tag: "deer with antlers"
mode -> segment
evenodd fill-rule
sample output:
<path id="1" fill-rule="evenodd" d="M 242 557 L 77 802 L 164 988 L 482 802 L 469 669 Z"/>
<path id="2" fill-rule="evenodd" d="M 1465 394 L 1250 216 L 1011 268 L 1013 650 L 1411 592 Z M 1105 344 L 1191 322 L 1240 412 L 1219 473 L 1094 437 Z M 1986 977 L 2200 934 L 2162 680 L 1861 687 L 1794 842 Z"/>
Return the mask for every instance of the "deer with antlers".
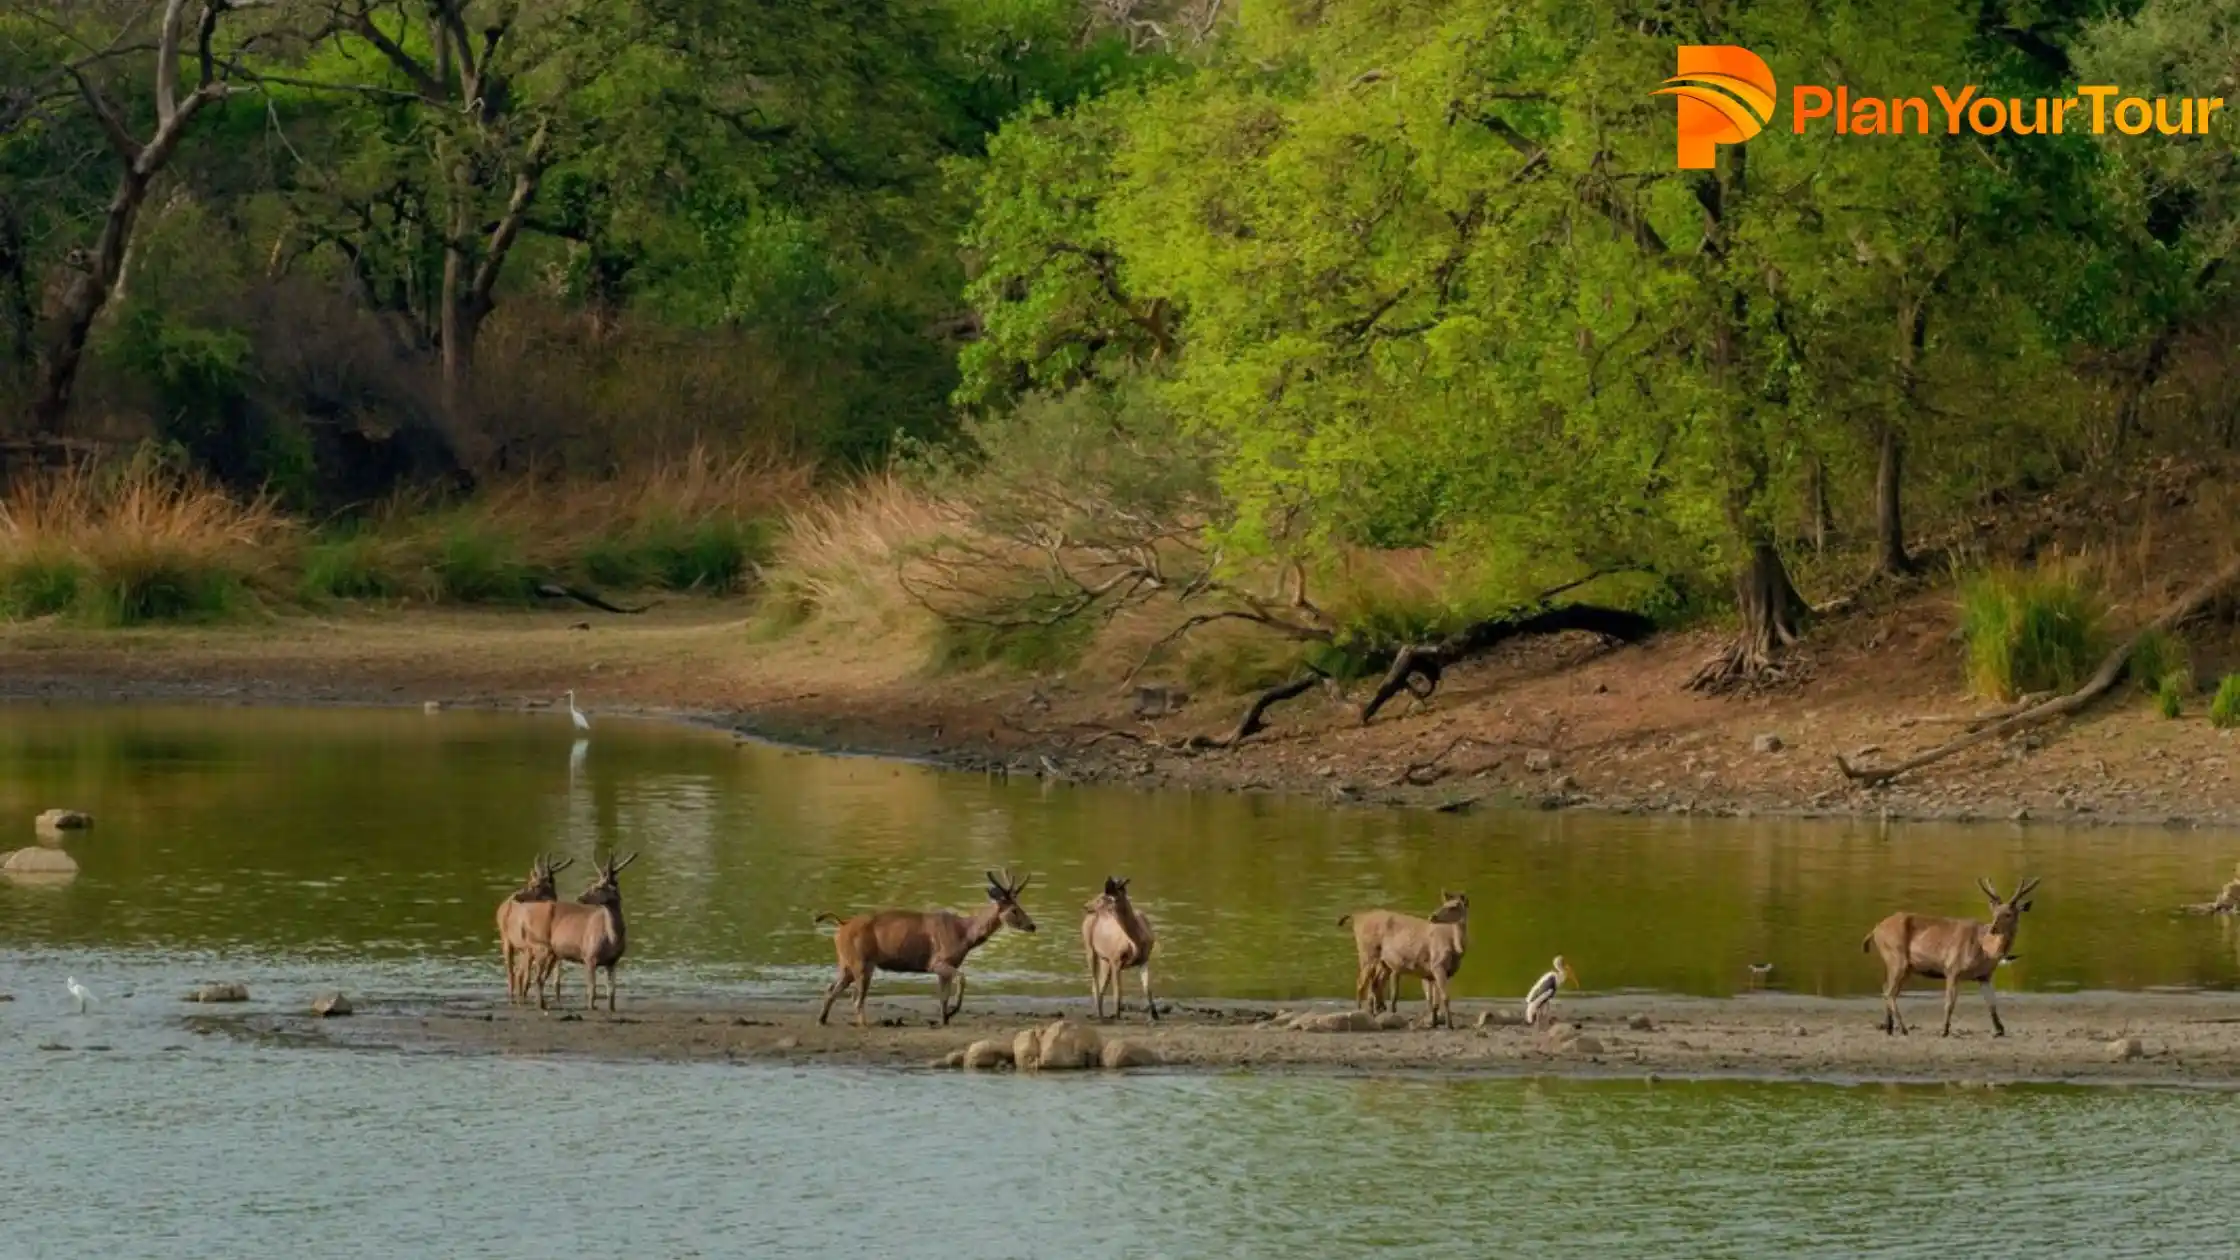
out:
<path id="1" fill-rule="evenodd" d="M 534 949 L 529 934 L 531 913 L 526 909 L 531 904 L 557 902 L 556 875 L 573 863 L 573 857 L 551 866 L 543 853 L 535 855 L 528 877 L 521 888 L 499 903 L 496 919 L 508 984 L 509 1003 L 517 1004 L 527 999 Z"/>
<path id="2" fill-rule="evenodd" d="M 1992 917 L 1988 925 L 1964 918 L 1922 916 L 1898 911 L 1884 918 L 1863 941 L 1863 952 L 1878 952 L 1886 970 L 1884 1033 L 1910 1034 L 1898 1010 L 1897 998 L 1907 979 L 1914 975 L 1945 981 L 1943 1036 L 1950 1036 L 1960 980 L 1978 980 L 1997 1036 L 2006 1035 L 1996 1004 L 1992 977 L 2001 960 L 2012 952 L 2020 915 L 2032 905 L 2025 899 L 2040 881 L 2036 878 L 2023 881 L 2011 897 L 2002 899 L 1988 882 L 1979 877 L 1978 886 L 1989 902 Z"/>
<path id="3" fill-rule="evenodd" d="M 596 1009 L 599 971 L 607 972 L 608 1011 L 615 1011 L 616 991 L 615 968 L 626 950 L 627 940 L 618 875 L 638 858 L 635 852 L 617 862 L 611 855 L 599 863 L 597 879 L 573 902 L 539 903 L 528 908 L 526 932 L 532 943 L 537 971 L 536 986 L 540 1010 L 545 1008 L 544 988 L 547 978 L 554 978 L 555 998 L 558 994 L 557 967 L 564 961 L 584 966 L 588 1009 Z"/>
<path id="4" fill-rule="evenodd" d="M 843 920 L 829 912 L 818 912 L 813 922 L 834 921 L 838 975 L 827 988 L 817 1022 L 824 1025 L 838 996 L 852 987 L 856 1026 L 867 1027 L 865 1011 L 870 981 L 876 970 L 904 974 L 934 974 L 941 1022 L 945 1027 L 963 1005 L 965 985 L 961 969 L 968 955 L 1005 926 L 1030 934 L 1038 928 L 1018 902 L 1030 878 L 1013 880 L 1007 868 L 1001 875 L 986 871 L 988 904 L 969 916 L 950 911 L 879 910 Z"/>

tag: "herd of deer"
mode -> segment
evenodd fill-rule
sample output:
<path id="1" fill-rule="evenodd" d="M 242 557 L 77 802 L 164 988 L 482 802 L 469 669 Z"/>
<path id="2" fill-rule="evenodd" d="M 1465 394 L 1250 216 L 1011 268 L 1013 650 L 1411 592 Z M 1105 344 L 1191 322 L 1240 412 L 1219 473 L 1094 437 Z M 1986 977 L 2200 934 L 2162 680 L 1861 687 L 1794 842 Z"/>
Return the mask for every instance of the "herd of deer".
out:
<path id="1" fill-rule="evenodd" d="M 867 1026 L 865 1008 L 874 972 L 934 975 L 940 1022 L 945 1026 L 962 1009 L 965 987 L 962 969 L 967 957 L 1003 927 L 1034 934 L 1038 928 L 1019 901 L 1030 880 L 987 871 L 986 904 L 974 913 L 884 909 L 846 918 L 820 911 L 812 922 L 834 922 L 838 974 L 825 991 L 817 1022 L 825 1024 L 838 997 L 852 989 L 856 1024 Z M 599 972 L 606 971 L 608 1010 L 615 1010 L 615 970 L 627 943 L 618 877 L 638 856 L 600 861 L 594 882 L 573 902 L 558 901 L 555 878 L 573 859 L 552 864 L 539 854 L 524 885 L 498 907 L 497 922 L 511 1001 L 524 1002 L 533 987 L 540 1010 L 546 1007 L 546 983 L 558 1001 L 562 961 L 584 967 L 587 1007 L 596 1008 Z M 1898 1011 L 1897 996 L 1910 976 L 1944 981 L 1944 1035 L 1949 1036 L 1961 980 L 1979 981 L 1996 1036 L 2006 1035 L 1994 998 L 1992 974 L 2012 953 L 2020 916 L 2039 880 L 2032 877 L 2003 899 L 1984 879 L 1977 882 L 1991 909 L 1991 922 L 1899 912 L 1888 915 L 1862 942 L 1863 951 L 1878 953 L 1884 965 L 1885 1033 L 1910 1033 Z M 1400 977 L 1413 975 L 1423 982 L 1426 1027 L 1454 1026 L 1448 988 L 1467 950 L 1468 897 L 1442 890 L 1440 906 L 1426 919 L 1379 908 L 1347 914 L 1337 924 L 1353 928 L 1357 955 L 1356 1004 L 1376 1013 L 1397 1010 Z M 1100 893 L 1083 905 L 1081 935 L 1097 1019 L 1102 1020 L 1108 987 L 1116 1017 L 1124 1011 L 1122 973 L 1138 970 L 1146 1015 L 1158 1020 L 1149 967 L 1156 940 L 1150 919 L 1131 902 L 1128 878 L 1107 877 Z M 1568 971 L 1560 959 L 1528 1001 L 1528 1023 Z"/>

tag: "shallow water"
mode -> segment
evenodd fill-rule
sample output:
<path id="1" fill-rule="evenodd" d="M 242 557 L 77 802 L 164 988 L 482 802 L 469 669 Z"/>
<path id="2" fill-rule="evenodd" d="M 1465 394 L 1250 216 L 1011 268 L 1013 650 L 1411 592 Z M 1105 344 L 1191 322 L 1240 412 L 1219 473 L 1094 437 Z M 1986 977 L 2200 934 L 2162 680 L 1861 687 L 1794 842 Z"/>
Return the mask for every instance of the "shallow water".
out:
<path id="1" fill-rule="evenodd" d="M 2004 984 L 2027 988 L 2236 987 L 2240 963 L 2227 927 L 2167 911 L 2211 892 L 2229 865 L 2228 838 L 2196 833 L 1842 826 L 1517 815 L 1418 816 L 1251 799 L 1068 789 L 785 753 L 673 727 L 602 720 L 578 761 L 563 720 L 464 713 L 0 708 L 0 820 L 63 804 L 95 813 L 95 830 L 67 841 L 83 870 L 62 886 L 0 886 L 1 1060 L 8 1065 L 10 1205 L 0 1256 L 542 1256 L 556 1249 L 650 1256 L 786 1255 L 1175 1256 L 1314 1254 L 1942 1255 L 1956 1246 L 2000 1254 L 2231 1255 L 2240 1096 L 2165 1090 L 2000 1089 L 1167 1074 L 1070 1080 L 822 1069 L 604 1063 L 331 1048 L 255 1038 L 176 999 L 196 979 L 246 980 L 260 1009 L 297 1009 L 320 987 L 411 998 L 498 992 L 491 912 L 537 849 L 577 855 L 571 892 L 594 850 L 641 851 L 624 881 L 633 934 L 622 999 L 649 992 L 805 993 L 820 985 L 831 954 L 811 912 L 930 901 L 970 906 L 985 867 L 1033 869 L 1037 935 L 1002 935 L 974 960 L 975 994 L 1079 990 L 1075 908 L 1109 869 L 1127 874 L 1161 929 L 1161 986 L 1168 994 L 1272 998 L 1349 992 L 1352 947 L 1336 915 L 1381 902 L 1426 909 L 1442 885 L 1472 893 L 1472 951 L 1458 993 L 1510 994 L 1561 949 L 1593 990 L 1737 991 L 1755 959 L 1796 992 L 1865 993 L 1879 977 L 1858 939 L 1887 908 L 1970 912 L 1973 877 L 2045 877 Z M 74 1015 L 62 979 L 75 975 L 99 995 L 91 1014 Z"/>
<path id="2" fill-rule="evenodd" d="M 1443 886 L 1471 894 L 1470 955 L 1454 991 L 1464 998 L 1518 994 L 1560 951 L 1588 989 L 1724 995 L 1753 987 L 1749 963 L 1772 962 L 1771 987 L 1826 996 L 1875 992 L 1881 971 L 1859 942 L 1888 910 L 1981 914 L 1975 878 L 2044 877 L 2001 985 L 2021 989 L 2240 988 L 2240 938 L 2228 921 L 2173 916 L 2172 906 L 2213 896 L 2240 850 L 2233 835 L 2173 830 L 1902 826 L 1516 813 L 1453 817 L 1228 795 L 1164 794 L 998 782 L 881 761 L 803 756 L 668 725 L 603 720 L 577 760 L 565 719 L 461 712 L 0 708 L 0 820 L 63 804 L 95 813 L 96 829 L 68 843 L 83 870 L 66 888 L 0 887 L 0 942 L 19 952 L 68 951 L 91 969 L 158 958 L 253 982 L 273 968 L 375 991 L 484 992 L 496 986 L 493 910 L 540 849 L 576 857 L 562 892 L 580 889 L 595 850 L 641 851 L 624 880 L 632 940 L 625 987 L 809 994 L 831 968 L 830 930 L 811 926 L 814 911 L 979 903 L 982 870 L 1009 865 L 1035 875 L 1024 902 L 1043 930 L 1001 934 L 972 960 L 975 992 L 1066 993 L 1083 988 L 1077 909 L 1109 872 L 1124 874 L 1160 932 L 1157 984 L 1168 995 L 1282 999 L 1350 994 L 1353 947 L 1339 915 L 1376 904 L 1428 913 Z"/>

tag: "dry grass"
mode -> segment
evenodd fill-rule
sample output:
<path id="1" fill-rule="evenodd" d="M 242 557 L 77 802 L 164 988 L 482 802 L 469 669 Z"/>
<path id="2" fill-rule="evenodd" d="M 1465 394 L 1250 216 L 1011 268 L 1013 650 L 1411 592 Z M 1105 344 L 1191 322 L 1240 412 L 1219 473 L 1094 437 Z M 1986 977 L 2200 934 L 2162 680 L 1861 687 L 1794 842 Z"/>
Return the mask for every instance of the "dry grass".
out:
<path id="1" fill-rule="evenodd" d="M 904 591 L 897 577 L 935 540 L 967 530 L 969 515 L 960 505 L 943 502 L 891 472 L 858 481 L 822 498 L 793 507 L 784 514 L 782 535 L 764 578 L 769 598 L 765 614 L 774 627 L 809 624 L 877 633 L 925 632 L 934 618 Z"/>
<path id="2" fill-rule="evenodd" d="M 0 506 L 0 603 L 11 616 L 33 616 L 70 611 L 106 625 L 224 615 L 238 608 L 268 577 L 295 532 L 292 523 L 265 497 L 243 503 L 198 475 L 178 472 L 145 455 L 105 469 L 84 463 L 16 479 Z"/>

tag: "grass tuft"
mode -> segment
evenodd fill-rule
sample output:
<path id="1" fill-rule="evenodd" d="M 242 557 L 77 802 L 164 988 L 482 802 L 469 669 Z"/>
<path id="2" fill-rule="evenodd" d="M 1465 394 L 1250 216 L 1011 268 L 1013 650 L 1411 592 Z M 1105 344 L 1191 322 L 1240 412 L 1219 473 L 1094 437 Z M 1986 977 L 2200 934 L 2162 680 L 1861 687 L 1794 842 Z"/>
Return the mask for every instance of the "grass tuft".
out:
<path id="1" fill-rule="evenodd" d="M 1978 575 L 1963 583 L 1960 594 L 1961 624 L 1967 647 L 1966 678 L 1976 693 L 2004 701 L 2041 690 L 2069 691 L 2087 678 L 2105 649 L 2099 606 L 2080 578 L 2065 568 L 2043 568 L 2035 571 L 2004 569 Z"/>
<path id="2" fill-rule="evenodd" d="M 2228 674 L 2222 679 L 2210 705 L 2209 716 L 2212 726 L 2222 729 L 2240 728 L 2240 674 Z"/>

